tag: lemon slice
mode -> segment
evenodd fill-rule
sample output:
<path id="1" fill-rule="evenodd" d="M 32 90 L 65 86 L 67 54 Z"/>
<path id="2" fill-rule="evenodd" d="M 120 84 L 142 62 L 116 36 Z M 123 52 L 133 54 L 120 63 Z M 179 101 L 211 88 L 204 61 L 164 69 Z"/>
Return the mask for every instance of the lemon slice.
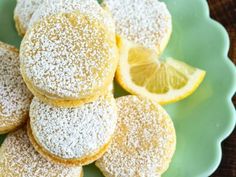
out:
<path id="1" fill-rule="evenodd" d="M 205 76 L 206 72 L 197 68 L 195 68 L 175 59 L 169 58 L 164 61 L 158 60 L 158 57 L 156 53 L 149 49 L 141 47 L 130 42 L 122 40 L 118 40 L 118 44 L 120 51 L 120 60 L 116 76 L 117 80 L 124 89 L 133 94 L 139 95 L 150 99 L 161 104 L 165 104 L 175 102 L 185 98 L 190 95 L 196 90 L 203 80 Z"/>

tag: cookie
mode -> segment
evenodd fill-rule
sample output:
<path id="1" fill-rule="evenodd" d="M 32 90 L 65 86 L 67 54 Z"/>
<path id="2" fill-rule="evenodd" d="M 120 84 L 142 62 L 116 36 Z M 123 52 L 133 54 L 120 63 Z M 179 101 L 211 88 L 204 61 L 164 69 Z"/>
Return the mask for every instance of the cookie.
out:
<path id="1" fill-rule="evenodd" d="M 114 137 L 108 150 L 101 159 L 96 162 L 96 166 L 101 170 L 106 177 L 155 177 L 159 176 L 166 171 L 168 167 L 175 150 L 176 142 L 176 136 L 173 124 L 170 118 L 164 109 L 160 106 L 148 100 L 134 96 L 126 96 L 117 99 L 118 119 L 118 125 Z"/>
<path id="2" fill-rule="evenodd" d="M 75 11 L 79 11 L 84 14 L 88 15 L 89 18 L 98 20 L 100 22 L 104 24 L 107 28 L 109 30 L 115 33 L 115 25 L 110 13 L 106 11 L 100 6 L 96 0 L 51 0 L 49 1 L 44 1 L 34 13 L 31 19 L 29 24 L 29 28 L 31 28 L 32 27 L 34 23 L 47 16 L 53 15 L 59 13 L 69 13 Z"/>
<path id="3" fill-rule="evenodd" d="M 44 17 L 55 14 L 61 12 L 68 13 L 77 10 L 81 11 L 81 13 L 85 13 L 89 15 L 91 18 L 96 18 L 100 20 L 106 24 L 108 28 L 114 31 L 115 29 L 113 21 L 110 14 L 102 9 L 101 7 L 96 0 L 49 0 L 51 1 L 45 0 L 17 0 L 17 2 L 14 13 L 14 17 L 16 28 L 19 34 L 19 35 L 24 36 L 29 27 L 30 29 L 34 23 Z"/>
<path id="4" fill-rule="evenodd" d="M 46 96 L 54 106 L 58 102 L 66 106 L 71 107 L 71 102 L 75 102 L 76 105 L 82 104 L 96 99 L 98 95 L 103 95 L 113 80 L 118 61 L 118 54 L 115 35 L 102 24 L 77 11 L 72 13 L 61 13 L 54 15 L 45 17 L 34 25 L 27 33 L 22 41 L 20 53 L 21 71 L 24 79 L 29 88 L 34 94 L 40 98 Z"/>
<path id="5" fill-rule="evenodd" d="M 160 55 L 168 43 L 172 30 L 172 23 L 171 16 L 165 4 L 166 3 L 161 2 L 157 0 L 104 0 L 102 5 L 111 12 L 116 24 L 116 29 L 117 35 L 128 42 L 134 43 L 134 44 L 138 45 L 155 50 Z"/>
<path id="6" fill-rule="evenodd" d="M 42 176 L 53 177 L 57 176 L 58 177 L 83 177 L 82 167 L 77 166 L 75 167 L 68 167 L 61 165 L 55 164 L 44 159 L 40 154 L 35 151 L 28 138 L 25 128 L 22 128 L 8 135 L 2 145 L 0 149 L 0 171 L 1 177 L 42 177 Z"/>
<path id="7" fill-rule="evenodd" d="M 17 3 L 14 12 L 14 17 L 16 28 L 19 34 L 19 35 L 24 36 L 28 28 L 30 20 L 32 16 L 35 11 L 45 0 L 17 0 Z"/>
<path id="8" fill-rule="evenodd" d="M 82 105 L 76 108 L 61 108 L 48 105 L 42 102 L 37 98 L 33 99 L 30 109 L 30 121 L 28 124 L 28 134 L 32 143 L 36 150 L 49 160 L 67 165 L 86 165 L 96 160 L 104 154 L 108 147 L 115 130 L 117 120 L 116 105 L 113 95 L 110 93 L 105 96 L 102 96 L 97 100 L 93 102 Z"/>
<path id="9" fill-rule="evenodd" d="M 19 127 L 25 122 L 28 117 L 28 113 L 30 104 L 32 98 L 32 94 L 30 92 L 27 88 L 21 76 L 20 71 L 19 55 L 18 50 L 14 47 L 1 42 L 0 43 L 0 99 L 0 134 L 7 133 Z"/>

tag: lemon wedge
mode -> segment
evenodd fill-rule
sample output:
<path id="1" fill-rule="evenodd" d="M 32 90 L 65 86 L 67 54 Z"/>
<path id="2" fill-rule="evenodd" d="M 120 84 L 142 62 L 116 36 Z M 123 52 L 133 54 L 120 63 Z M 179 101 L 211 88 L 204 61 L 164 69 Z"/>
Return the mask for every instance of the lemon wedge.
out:
<path id="1" fill-rule="evenodd" d="M 168 58 L 164 61 L 158 60 L 158 56 L 155 52 L 150 49 L 144 48 L 127 41 L 119 40 L 118 42 L 118 46 L 120 50 L 120 59 L 119 64 L 116 75 L 116 79 L 123 88 L 129 92 L 133 94 L 148 98 L 152 100 L 161 104 L 166 104 L 175 102 L 187 97 L 193 93 L 198 87 L 202 82 L 205 76 L 206 72 L 202 70 L 188 65 L 183 62 L 170 58 Z"/>

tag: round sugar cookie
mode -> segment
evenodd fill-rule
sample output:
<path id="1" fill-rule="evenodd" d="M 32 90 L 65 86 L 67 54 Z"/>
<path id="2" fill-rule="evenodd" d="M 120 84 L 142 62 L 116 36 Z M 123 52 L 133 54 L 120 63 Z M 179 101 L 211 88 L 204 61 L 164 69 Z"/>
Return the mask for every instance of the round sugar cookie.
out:
<path id="1" fill-rule="evenodd" d="M 45 0 L 17 0 L 17 3 L 14 12 L 14 18 L 16 27 L 19 34 L 19 35 L 24 36 L 28 28 L 30 20 L 32 16 L 35 11 Z"/>
<path id="2" fill-rule="evenodd" d="M 116 32 L 121 38 L 144 47 L 149 48 L 156 50 L 158 54 L 162 53 L 168 42 L 172 31 L 172 23 L 171 16 L 165 4 L 166 3 L 161 2 L 157 0 L 103 0 L 103 6 L 111 12 L 116 24 Z"/>
<path id="3" fill-rule="evenodd" d="M 8 133 L 8 132 L 13 130 L 19 127 L 25 122 L 28 117 L 28 113 L 30 104 L 32 97 L 32 95 L 27 88 L 21 76 L 20 71 L 19 55 L 18 50 L 14 47 L 0 42 L 0 99 L 0 134 Z"/>
<path id="4" fill-rule="evenodd" d="M 67 165 L 85 165 L 91 163 L 101 157 L 107 149 L 114 133 L 117 121 L 116 104 L 112 94 L 109 92 L 106 96 L 102 96 L 97 100 L 93 102 L 82 105 L 76 108 L 61 108 L 48 105 L 42 102 L 37 98 L 33 99 L 30 109 L 30 122 L 28 125 L 28 134 L 32 143 L 36 150 L 46 158 L 55 162 Z"/>
<path id="5" fill-rule="evenodd" d="M 69 13 L 75 11 L 79 11 L 80 13 L 88 15 L 89 18 L 98 20 L 99 22 L 104 24 L 107 28 L 109 30 L 115 33 L 115 25 L 110 13 L 105 10 L 100 6 L 96 0 L 51 0 L 49 1 L 44 1 L 34 13 L 31 19 L 29 24 L 29 28 L 31 28 L 32 27 L 34 23 L 47 16 L 53 15 L 59 13 Z"/>
<path id="6" fill-rule="evenodd" d="M 116 45 L 116 39 L 115 34 L 106 29 L 106 27 L 95 19 L 93 20 L 87 16 L 77 11 L 72 13 L 62 13 L 46 17 L 34 24 L 34 25 L 27 33 L 22 41 L 20 53 L 21 71 L 24 79 L 29 88 L 34 94 L 40 98 L 44 96 L 53 103 L 60 102 L 60 107 L 64 104 L 67 106 L 71 106 L 72 102 L 78 105 L 82 103 L 91 101 L 96 99 L 98 95 L 102 95 L 106 91 L 113 80 L 118 60 L 118 53 Z"/>
<path id="7" fill-rule="evenodd" d="M 31 144 L 29 140 L 25 129 L 23 128 L 9 134 L 1 146 L 0 151 L 0 171 L 1 177 L 43 177 L 41 176 L 50 177 L 83 177 L 82 167 L 76 166 L 78 167 L 68 167 L 61 165 L 55 164 L 46 160 L 39 154 L 35 150 Z"/>
<path id="8" fill-rule="evenodd" d="M 108 150 L 101 159 L 96 162 L 97 165 L 106 177 L 154 177 L 161 176 L 162 173 L 166 171 L 168 167 L 175 150 L 176 140 L 175 130 L 172 122 L 165 110 L 160 106 L 148 100 L 134 96 L 126 96 L 117 99 L 118 119 L 117 128 L 114 137 Z"/>
<path id="9" fill-rule="evenodd" d="M 109 13 L 105 12 L 100 6 L 96 0 L 41 0 L 17 0 L 17 2 L 14 13 L 14 17 L 18 33 L 22 36 L 24 36 L 28 28 L 31 28 L 34 23 L 40 19 L 46 16 L 54 14 L 61 12 L 72 12 L 76 10 L 78 10 L 89 15 L 90 15 L 91 18 L 96 18 L 100 20 L 106 24 L 109 28 L 114 30 L 114 24 L 111 17 Z"/>

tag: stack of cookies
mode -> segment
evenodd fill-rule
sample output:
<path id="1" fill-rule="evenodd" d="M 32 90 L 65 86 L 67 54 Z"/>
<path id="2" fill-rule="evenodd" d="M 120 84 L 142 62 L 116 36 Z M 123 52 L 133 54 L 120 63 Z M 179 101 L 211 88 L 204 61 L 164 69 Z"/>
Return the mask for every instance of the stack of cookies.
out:
<path id="1" fill-rule="evenodd" d="M 148 47 L 157 47 L 156 52 L 160 52 L 165 48 L 171 32 L 171 17 L 164 3 L 154 0 L 138 1 L 106 0 L 102 7 L 94 0 L 18 0 L 15 10 L 15 19 L 17 30 L 23 37 L 19 52 L 13 47 L 0 43 L 1 72 L 0 81 L 1 96 L 0 103 L 1 120 L 0 129 L 1 134 L 11 132 L 6 138 L 0 150 L 0 176 L 22 176 L 33 177 L 46 176 L 50 177 L 61 176 L 75 177 L 83 176 L 82 167 L 96 161 L 96 165 L 106 177 L 159 177 L 167 170 L 175 150 L 176 140 L 175 131 L 172 121 L 166 112 L 159 104 L 140 96 L 126 96 L 115 99 L 113 93 L 113 82 L 118 65 L 119 59 L 123 57 L 123 51 L 130 41 Z M 135 21 L 133 14 L 125 22 L 122 17 L 128 18 L 129 14 L 122 14 L 122 3 L 125 8 L 130 8 L 130 13 L 140 9 L 144 18 L 150 18 L 152 23 L 157 22 L 161 25 L 150 24 L 151 28 L 142 19 Z M 151 8 L 154 3 L 153 9 L 149 9 L 155 16 L 150 16 L 141 10 L 146 7 Z"/>

